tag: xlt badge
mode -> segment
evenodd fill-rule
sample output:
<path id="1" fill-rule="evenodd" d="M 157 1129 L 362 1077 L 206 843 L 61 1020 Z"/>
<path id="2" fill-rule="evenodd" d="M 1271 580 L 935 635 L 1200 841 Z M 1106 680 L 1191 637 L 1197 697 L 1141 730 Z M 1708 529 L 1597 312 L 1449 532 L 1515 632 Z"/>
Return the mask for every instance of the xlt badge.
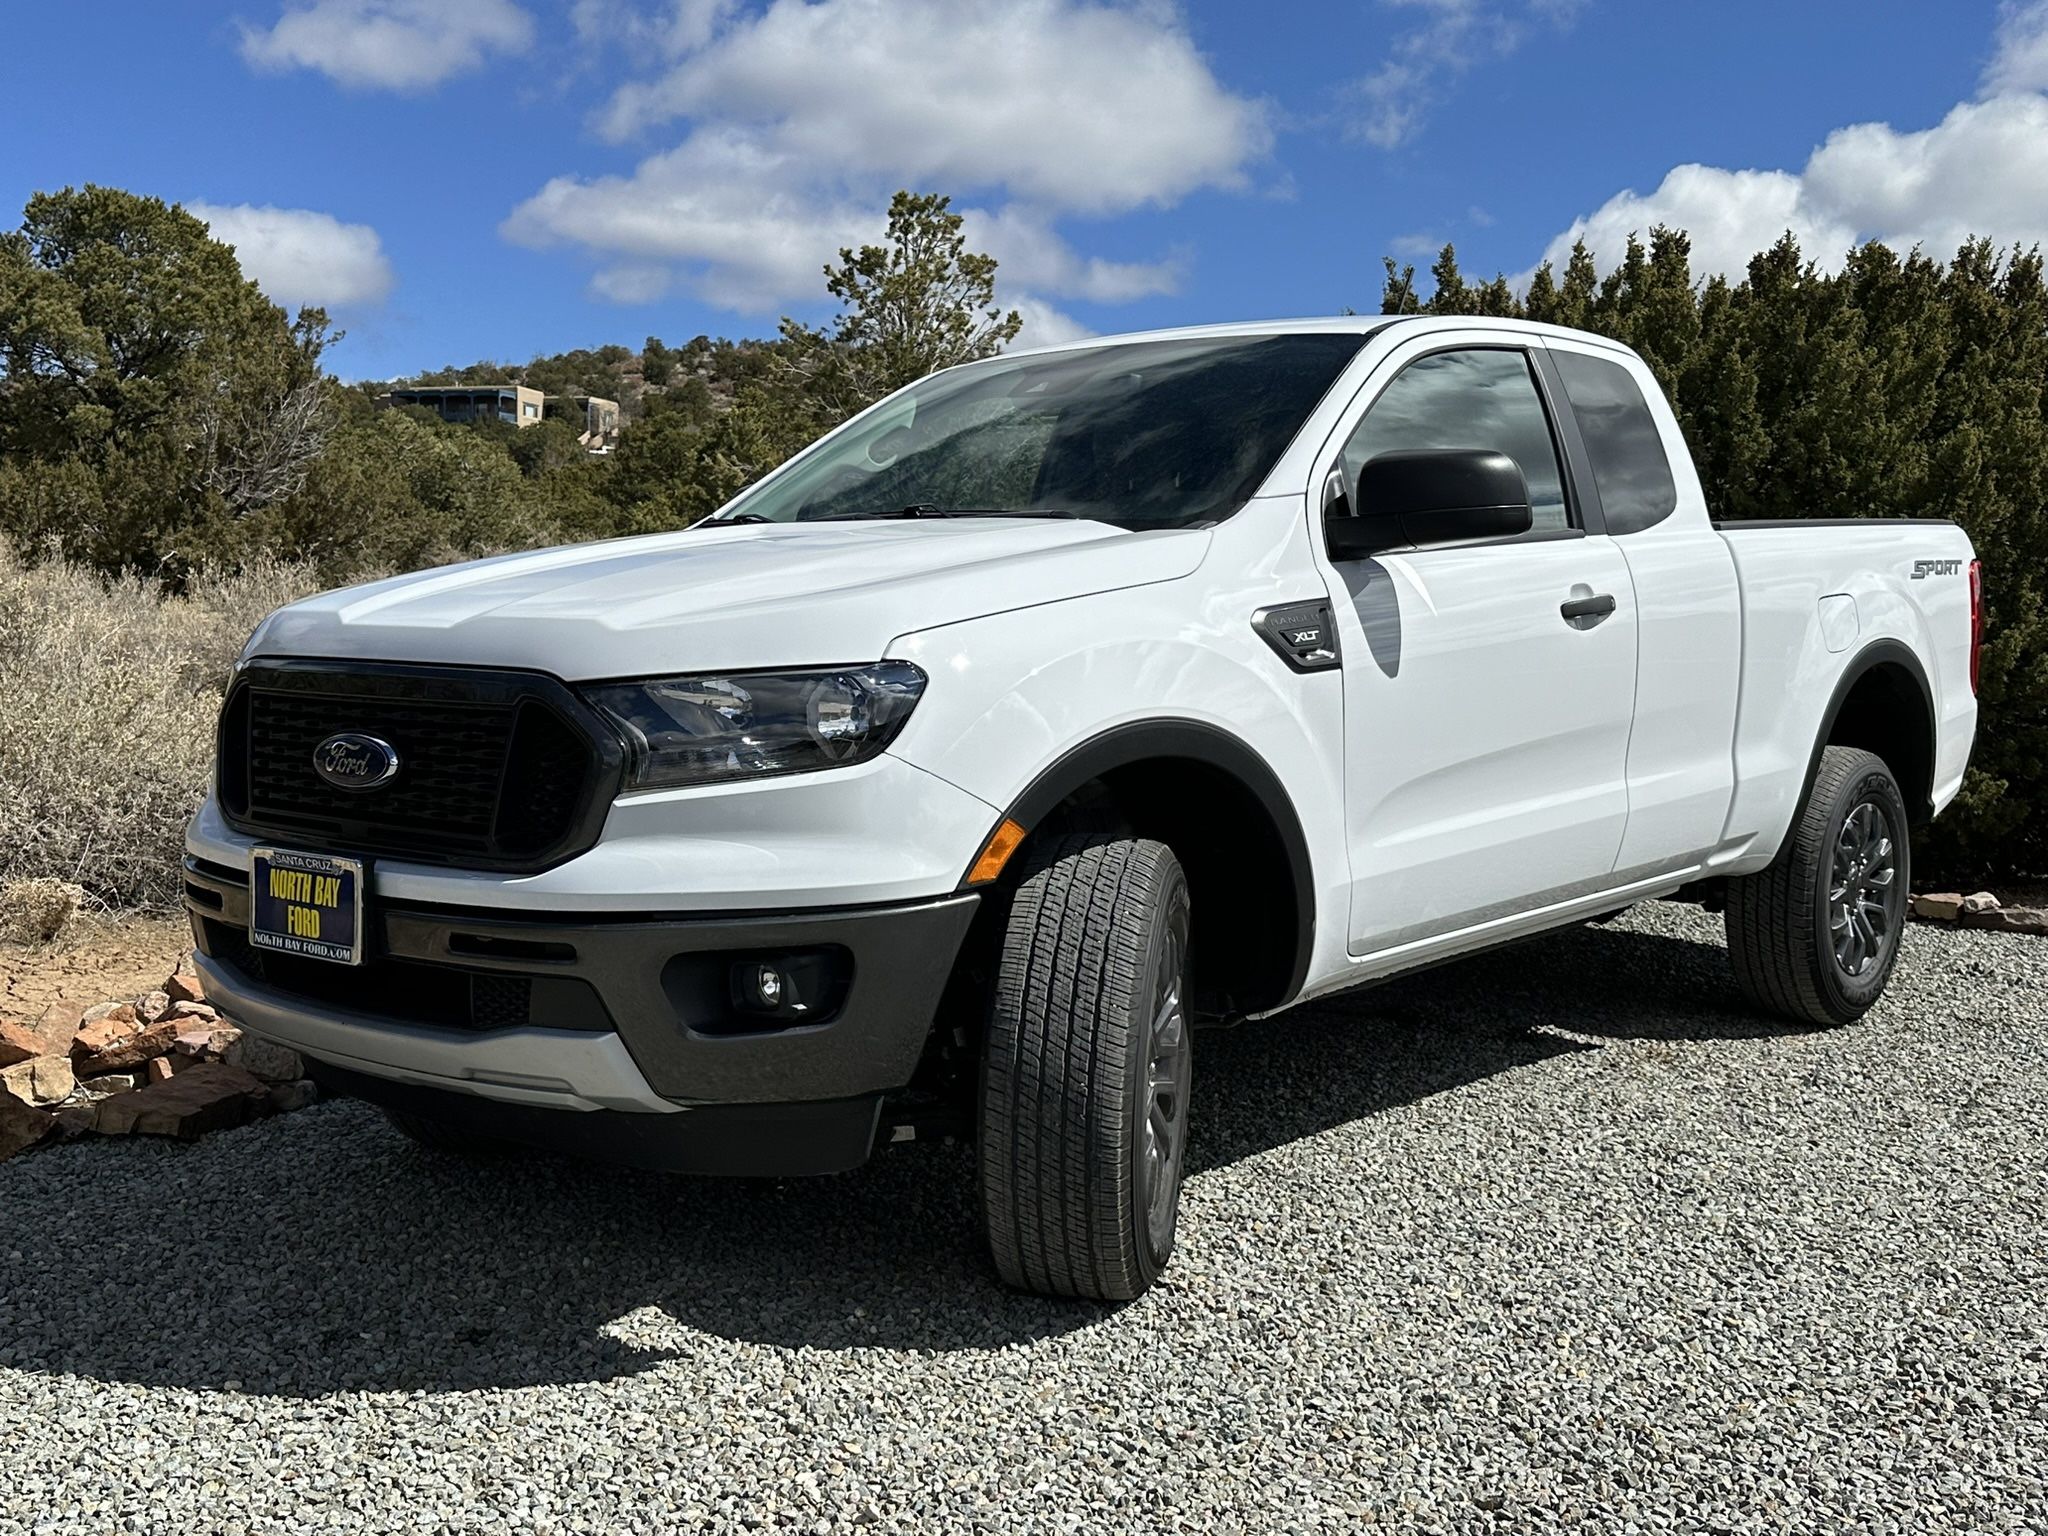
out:
<path id="1" fill-rule="evenodd" d="M 1330 604 L 1320 599 L 1261 609 L 1253 618 L 1253 627 L 1291 669 L 1300 672 L 1331 669 L 1342 665 Z"/>

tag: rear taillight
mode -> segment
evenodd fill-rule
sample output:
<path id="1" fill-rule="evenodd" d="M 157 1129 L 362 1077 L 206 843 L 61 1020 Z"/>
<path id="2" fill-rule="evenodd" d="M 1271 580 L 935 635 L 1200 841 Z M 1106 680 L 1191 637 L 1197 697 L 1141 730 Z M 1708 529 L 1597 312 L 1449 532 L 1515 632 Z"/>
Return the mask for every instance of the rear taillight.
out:
<path id="1" fill-rule="evenodd" d="M 1985 631 L 1985 620 L 1981 560 L 1973 559 L 1969 567 L 1969 585 L 1971 617 L 1970 678 L 1973 696 L 1979 691 L 1981 653 Z"/>

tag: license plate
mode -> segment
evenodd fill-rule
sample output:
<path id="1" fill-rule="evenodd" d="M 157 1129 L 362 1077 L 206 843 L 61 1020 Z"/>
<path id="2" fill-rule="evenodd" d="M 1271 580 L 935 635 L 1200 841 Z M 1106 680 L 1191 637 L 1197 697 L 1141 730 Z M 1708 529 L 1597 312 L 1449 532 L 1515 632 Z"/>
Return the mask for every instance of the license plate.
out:
<path id="1" fill-rule="evenodd" d="M 253 947 L 351 965 L 361 964 L 363 956 L 363 863 L 359 860 L 260 847 L 253 852 L 251 871 L 251 924 L 249 940 Z"/>

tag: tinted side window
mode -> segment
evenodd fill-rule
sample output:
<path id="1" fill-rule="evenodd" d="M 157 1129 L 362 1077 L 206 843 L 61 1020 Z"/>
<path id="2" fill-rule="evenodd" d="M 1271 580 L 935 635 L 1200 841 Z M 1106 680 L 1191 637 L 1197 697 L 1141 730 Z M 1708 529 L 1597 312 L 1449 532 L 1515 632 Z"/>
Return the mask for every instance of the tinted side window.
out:
<path id="1" fill-rule="evenodd" d="M 1585 443 L 1608 533 L 1619 536 L 1649 528 L 1667 517 L 1676 507 L 1676 487 L 1656 422 L 1632 374 L 1620 364 L 1588 355 L 1560 350 L 1552 352 Z"/>
<path id="2" fill-rule="evenodd" d="M 1348 489 L 1355 498 L 1358 470 L 1372 458 L 1391 451 L 1427 449 L 1489 449 L 1508 453 L 1521 467 L 1530 494 L 1534 533 L 1569 527 L 1558 459 L 1545 410 L 1524 354 L 1514 350 L 1476 349 L 1430 354 L 1407 366 L 1376 400 L 1344 449 L 1343 462 Z"/>

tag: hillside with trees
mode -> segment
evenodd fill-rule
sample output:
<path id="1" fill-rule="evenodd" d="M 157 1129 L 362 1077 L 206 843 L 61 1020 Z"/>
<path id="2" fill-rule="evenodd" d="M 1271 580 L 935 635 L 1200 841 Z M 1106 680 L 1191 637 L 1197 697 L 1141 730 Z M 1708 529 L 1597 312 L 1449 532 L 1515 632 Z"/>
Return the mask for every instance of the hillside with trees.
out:
<path id="1" fill-rule="evenodd" d="M 323 356 L 339 337 L 321 310 L 286 315 L 243 276 L 232 252 L 181 208 L 113 189 L 93 187 L 33 197 L 19 230 L 0 238 L 0 534 L 29 557 L 53 552 L 108 575 L 136 572 L 176 588 L 201 569 L 231 569 L 257 556 L 305 562 L 326 582 L 539 544 L 670 529 L 695 521 L 844 416 L 932 368 L 989 354 L 1016 335 L 1019 319 L 994 304 L 994 261 L 968 251 L 946 197 L 897 195 L 884 244 L 844 251 L 823 278 L 843 309 L 828 331 L 785 320 L 775 338 L 737 342 L 700 336 L 677 348 L 650 336 L 638 353 L 617 344 L 514 364 L 481 362 L 383 383 L 342 386 L 324 373 Z M 624 424 L 615 454 L 584 454 L 572 425 L 556 416 L 525 430 L 494 422 L 447 424 L 421 408 L 386 409 L 378 400 L 392 385 L 510 382 L 558 395 L 595 394 L 621 401 Z"/>

